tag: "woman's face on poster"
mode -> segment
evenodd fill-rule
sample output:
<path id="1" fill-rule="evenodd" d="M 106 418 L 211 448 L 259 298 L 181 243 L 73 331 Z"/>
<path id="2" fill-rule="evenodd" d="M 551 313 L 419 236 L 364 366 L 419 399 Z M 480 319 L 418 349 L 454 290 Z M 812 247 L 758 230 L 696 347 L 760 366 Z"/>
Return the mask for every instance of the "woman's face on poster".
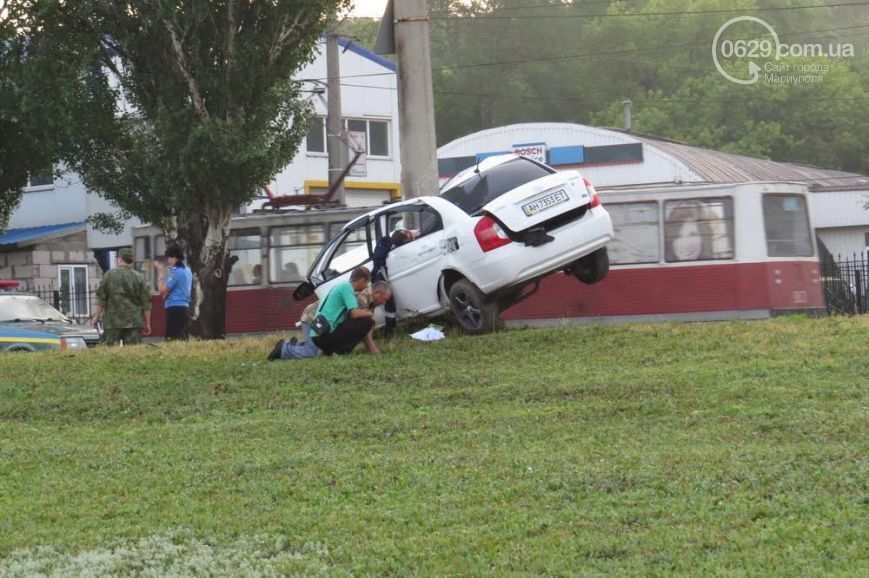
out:
<path id="1" fill-rule="evenodd" d="M 672 240 L 673 253 L 676 259 L 680 261 L 696 260 L 700 258 L 703 248 L 703 240 L 699 226 L 696 222 L 688 221 L 681 225 L 678 236 Z"/>

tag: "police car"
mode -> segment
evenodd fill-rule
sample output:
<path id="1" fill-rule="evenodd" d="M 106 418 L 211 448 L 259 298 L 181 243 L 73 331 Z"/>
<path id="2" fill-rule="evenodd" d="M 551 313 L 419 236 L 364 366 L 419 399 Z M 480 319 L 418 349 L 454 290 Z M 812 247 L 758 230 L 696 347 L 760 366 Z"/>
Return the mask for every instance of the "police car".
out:
<path id="1" fill-rule="evenodd" d="M 81 350 L 99 343 L 99 334 L 95 329 L 78 325 L 37 296 L 10 291 L 19 285 L 17 281 L 0 281 L 0 352 L 11 351 L 66 350 Z"/>

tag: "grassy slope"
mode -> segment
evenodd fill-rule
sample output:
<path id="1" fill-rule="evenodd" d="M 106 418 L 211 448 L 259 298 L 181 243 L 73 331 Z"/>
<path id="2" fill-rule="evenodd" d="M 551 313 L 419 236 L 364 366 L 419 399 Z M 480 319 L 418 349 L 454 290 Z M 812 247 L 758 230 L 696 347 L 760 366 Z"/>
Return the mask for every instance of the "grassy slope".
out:
<path id="1" fill-rule="evenodd" d="M 869 383 L 869 318 L 781 319 L 766 322 L 676 325 L 649 325 L 525 330 L 425 344 L 401 340 L 387 346 L 389 354 L 275 363 L 262 361 L 272 342 L 261 340 L 101 350 L 75 355 L 0 355 L 0 555 L 48 544 L 71 553 L 184 529 L 219 546 L 257 535 L 283 535 L 291 546 L 318 545 L 317 572 L 371 574 L 582 573 L 728 575 L 858 574 L 867 572 L 867 504 L 866 388 Z"/>

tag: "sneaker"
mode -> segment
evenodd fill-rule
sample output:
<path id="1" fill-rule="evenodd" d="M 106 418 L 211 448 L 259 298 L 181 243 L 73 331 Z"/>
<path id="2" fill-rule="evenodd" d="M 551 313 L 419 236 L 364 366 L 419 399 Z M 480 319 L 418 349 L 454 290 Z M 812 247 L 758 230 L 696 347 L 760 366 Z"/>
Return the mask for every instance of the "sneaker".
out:
<path id="1" fill-rule="evenodd" d="M 267 359 L 269 361 L 280 359 L 285 341 L 282 339 L 277 342 L 268 356 Z"/>

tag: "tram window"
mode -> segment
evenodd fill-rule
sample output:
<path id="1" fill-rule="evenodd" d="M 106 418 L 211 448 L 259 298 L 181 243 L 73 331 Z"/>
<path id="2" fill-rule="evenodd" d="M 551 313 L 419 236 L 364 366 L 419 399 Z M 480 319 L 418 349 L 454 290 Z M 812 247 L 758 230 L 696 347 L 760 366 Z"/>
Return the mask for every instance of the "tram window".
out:
<path id="1" fill-rule="evenodd" d="M 777 195 L 769 194 L 763 196 L 763 207 L 768 256 L 779 257 L 812 256 L 814 253 L 812 243 L 805 198 L 798 195 Z"/>
<path id="2" fill-rule="evenodd" d="M 706 198 L 665 202 L 664 208 L 665 220 L 665 255 L 668 262 L 730 259 L 734 258 L 733 243 L 733 211 L 731 198 Z"/>
<path id="3" fill-rule="evenodd" d="M 614 238 L 608 246 L 610 262 L 616 264 L 652 263 L 660 261 L 659 232 L 660 228 L 657 202 L 640 202 L 636 203 L 609 203 L 605 206 L 612 220 L 614 229 Z"/>
<path id="4" fill-rule="evenodd" d="M 260 285 L 262 277 L 261 237 L 258 230 L 252 230 L 232 231 L 229 242 L 229 248 L 232 255 L 238 257 L 231 270 L 228 282 L 228 286 Z"/>
<path id="5" fill-rule="evenodd" d="M 303 281 L 305 275 L 325 242 L 325 236 L 324 225 L 320 224 L 302 225 L 271 228 L 269 235 L 269 280 L 274 283 Z"/>

